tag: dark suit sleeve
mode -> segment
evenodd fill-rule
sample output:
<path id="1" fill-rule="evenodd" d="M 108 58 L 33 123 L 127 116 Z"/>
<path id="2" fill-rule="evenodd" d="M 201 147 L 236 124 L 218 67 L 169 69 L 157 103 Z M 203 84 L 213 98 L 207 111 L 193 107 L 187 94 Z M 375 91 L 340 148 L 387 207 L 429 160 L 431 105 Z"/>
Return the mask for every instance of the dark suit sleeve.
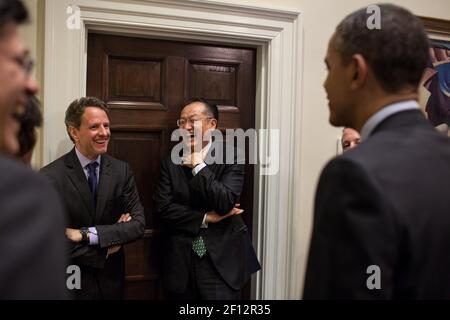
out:
<path id="1" fill-rule="evenodd" d="M 140 201 L 137 189 L 131 169 L 127 163 L 125 169 L 125 179 L 122 192 L 124 213 L 130 213 L 132 218 L 131 221 L 122 223 L 116 223 L 112 225 L 99 225 L 95 226 L 98 232 L 99 244 L 102 249 L 113 245 L 124 244 L 142 237 L 145 229 L 145 222 L 144 211 Z"/>
<path id="2" fill-rule="evenodd" d="M 381 188 L 362 166 L 355 162 L 341 157 L 330 162 L 323 171 L 320 179 L 316 196 L 314 221 L 305 281 L 304 299 L 389 299 L 393 294 L 392 282 L 393 270 L 396 258 L 395 237 L 393 216 L 388 199 L 384 196 Z M 367 268 L 372 265 L 380 266 L 381 275 L 381 290 L 369 290 L 367 286 L 367 280 L 374 272 L 367 273 Z"/>
<path id="3" fill-rule="evenodd" d="M 176 203 L 173 198 L 173 185 L 174 181 L 171 181 L 171 178 L 168 165 L 169 159 L 162 160 L 161 167 L 160 177 L 154 197 L 155 212 L 160 223 L 162 224 L 163 228 L 173 233 L 182 233 L 190 236 L 194 236 L 198 234 L 204 216 L 206 212 L 195 210 L 188 206 Z"/>
<path id="4" fill-rule="evenodd" d="M 239 197 L 241 193 L 244 180 L 244 165 L 238 164 L 233 164 L 231 165 L 226 165 L 225 169 L 221 176 L 220 180 L 216 178 L 215 173 L 207 166 L 198 172 L 196 176 L 192 179 L 189 184 L 193 191 L 198 194 L 210 204 L 219 215 L 224 215 L 230 211 L 235 205 L 239 201 Z"/>

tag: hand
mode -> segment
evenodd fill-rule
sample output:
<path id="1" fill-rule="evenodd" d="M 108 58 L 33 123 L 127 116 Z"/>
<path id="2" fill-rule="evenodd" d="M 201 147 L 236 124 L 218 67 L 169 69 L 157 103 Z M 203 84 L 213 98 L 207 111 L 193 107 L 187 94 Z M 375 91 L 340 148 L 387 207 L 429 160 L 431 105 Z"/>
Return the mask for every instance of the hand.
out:
<path id="1" fill-rule="evenodd" d="M 232 216 L 241 214 L 245 211 L 243 209 L 239 209 L 240 204 L 235 204 L 237 205 L 233 208 L 226 214 L 222 216 L 217 213 L 218 212 L 212 211 L 207 213 L 205 221 L 207 223 L 216 223 L 221 221 Z"/>
<path id="2" fill-rule="evenodd" d="M 203 162 L 203 157 L 202 152 L 198 152 L 196 153 L 194 152 L 189 155 L 182 158 L 182 166 L 186 166 L 192 169 L 197 165 Z"/>
<path id="3" fill-rule="evenodd" d="M 127 222 L 131 221 L 132 217 L 131 217 L 130 213 L 124 213 L 126 214 L 122 214 L 118 220 L 117 223 Z"/>
<path id="4" fill-rule="evenodd" d="M 67 238 L 73 242 L 78 243 L 82 241 L 82 237 L 81 233 L 79 229 L 76 229 L 66 228 L 66 230 L 65 234 Z"/>
<path id="5" fill-rule="evenodd" d="M 121 215 L 117 222 L 118 223 L 128 222 L 131 221 L 132 217 L 131 217 L 130 213 L 126 213 Z M 113 245 L 115 246 L 108 247 L 107 254 L 106 258 L 107 258 L 112 254 L 116 253 L 121 247 L 121 245 Z"/>

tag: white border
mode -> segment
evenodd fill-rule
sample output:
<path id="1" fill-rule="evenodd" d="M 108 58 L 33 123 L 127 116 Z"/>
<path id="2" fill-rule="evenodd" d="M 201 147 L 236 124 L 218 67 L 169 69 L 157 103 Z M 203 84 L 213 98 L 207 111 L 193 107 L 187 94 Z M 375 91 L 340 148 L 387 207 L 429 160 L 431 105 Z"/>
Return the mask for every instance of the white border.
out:
<path id="1" fill-rule="evenodd" d="M 263 268 L 254 279 L 252 297 L 258 299 L 285 299 L 300 298 L 294 290 L 302 275 L 293 274 L 295 259 L 293 219 L 299 209 L 295 195 L 300 195 L 300 150 L 302 38 L 301 16 L 299 12 L 193 0 L 153 1 L 135 0 L 124 1 L 102 0 L 47 0 L 45 15 L 45 43 L 44 108 L 43 160 L 45 165 L 70 149 L 71 143 L 67 137 L 63 123 L 65 109 L 70 101 L 86 94 L 86 69 L 87 31 L 92 29 L 170 39 L 184 39 L 257 46 L 258 50 L 256 113 L 257 128 L 280 129 L 280 141 L 279 174 L 270 176 L 259 176 L 255 169 L 254 242 Z M 66 10 L 69 5 L 79 6 L 81 13 L 81 29 L 69 30 L 66 26 L 67 15 Z M 263 147 L 271 149 L 270 141 L 266 141 Z"/>

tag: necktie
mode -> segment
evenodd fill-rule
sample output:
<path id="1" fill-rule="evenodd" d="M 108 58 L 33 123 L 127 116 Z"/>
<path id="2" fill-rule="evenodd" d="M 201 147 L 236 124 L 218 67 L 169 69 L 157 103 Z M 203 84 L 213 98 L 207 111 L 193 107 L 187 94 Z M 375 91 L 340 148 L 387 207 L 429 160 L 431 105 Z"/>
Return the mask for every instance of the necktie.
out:
<path id="1" fill-rule="evenodd" d="M 94 199 L 94 207 L 95 207 L 97 196 L 98 179 L 96 169 L 98 165 L 98 162 L 94 161 L 85 166 L 88 170 L 88 183 Z"/>
<path id="2" fill-rule="evenodd" d="M 206 246 L 204 242 L 203 237 L 200 235 L 193 239 L 192 244 L 192 248 L 193 250 L 200 258 L 204 256 L 206 252 Z"/>

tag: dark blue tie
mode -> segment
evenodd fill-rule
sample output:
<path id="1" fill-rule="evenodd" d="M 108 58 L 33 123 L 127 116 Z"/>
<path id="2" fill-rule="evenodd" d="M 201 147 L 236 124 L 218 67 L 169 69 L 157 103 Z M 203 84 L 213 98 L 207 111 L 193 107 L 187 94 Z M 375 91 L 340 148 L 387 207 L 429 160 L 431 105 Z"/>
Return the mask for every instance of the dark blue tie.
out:
<path id="1" fill-rule="evenodd" d="M 98 162 L 94 161 L 85 166 L 88 170 L 88 183 L 92 193 L 94 201 L 94 207 L 96 204 L 97 197 L 98 179 L 96 169 L 98 166 Z"/>

